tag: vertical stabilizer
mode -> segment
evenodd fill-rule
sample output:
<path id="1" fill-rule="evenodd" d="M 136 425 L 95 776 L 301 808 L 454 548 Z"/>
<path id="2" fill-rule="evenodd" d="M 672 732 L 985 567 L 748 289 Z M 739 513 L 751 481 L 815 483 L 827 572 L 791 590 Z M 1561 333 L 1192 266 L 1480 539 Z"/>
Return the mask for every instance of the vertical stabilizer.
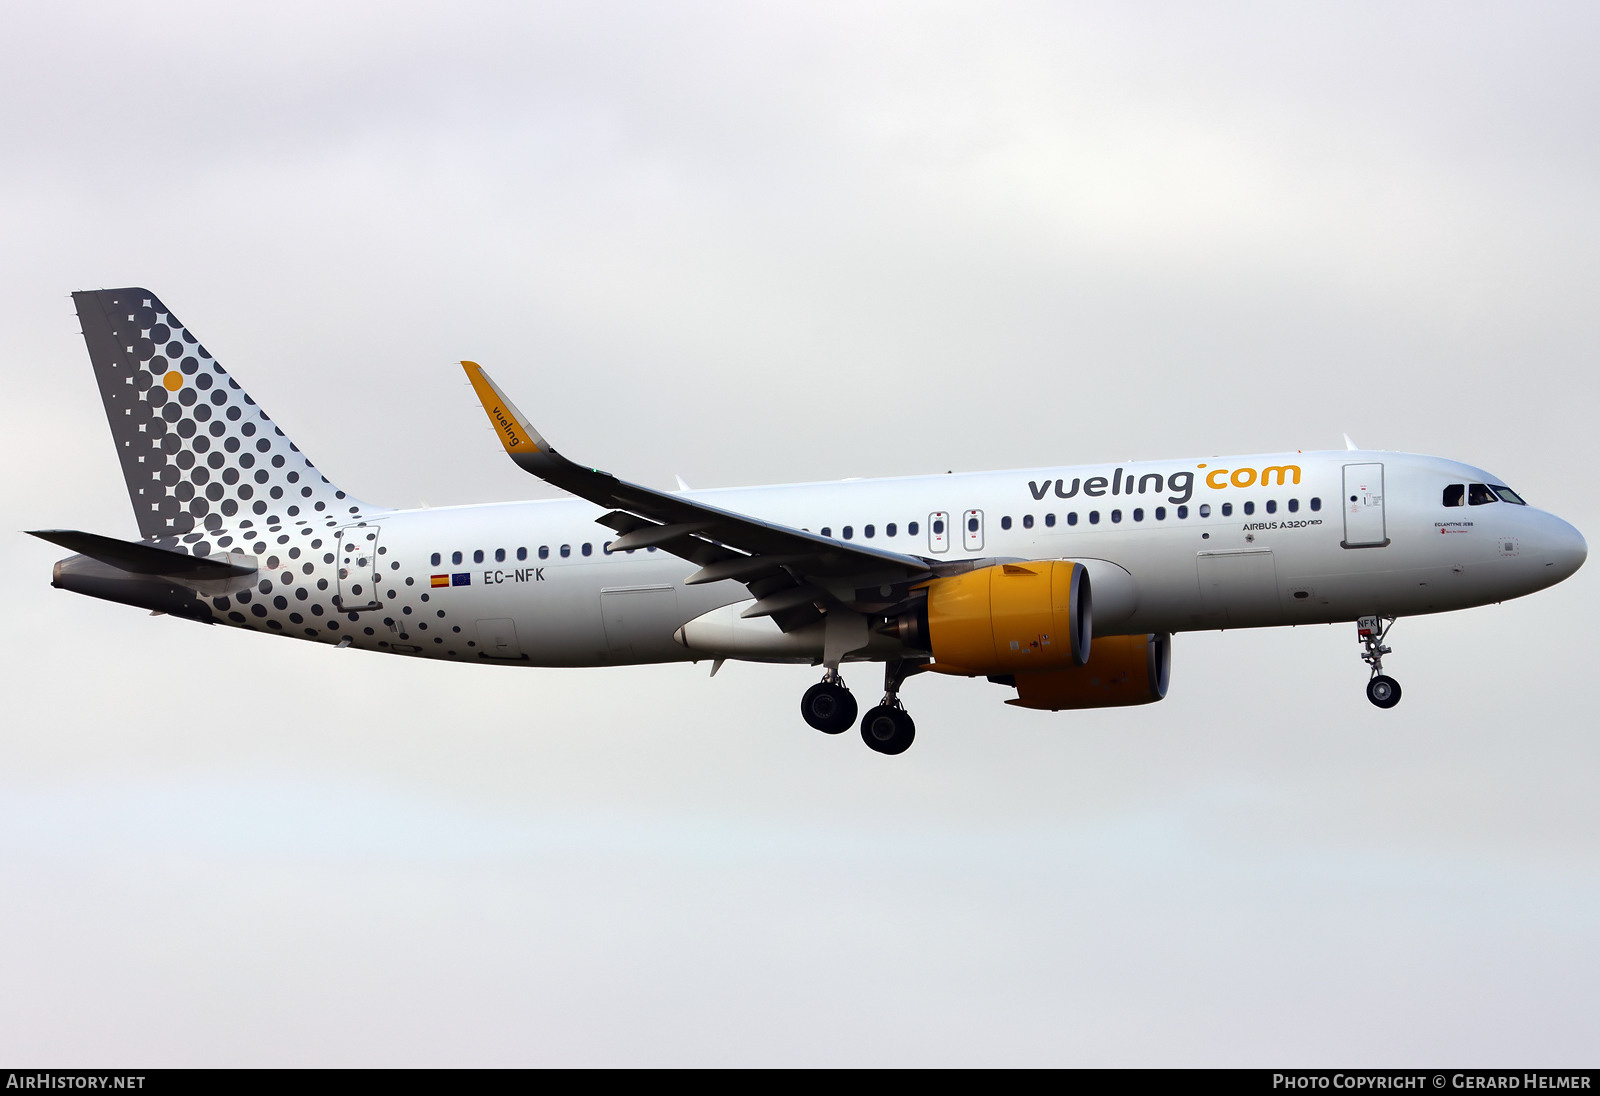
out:
<path id="1" fill-rule="evenodd" d="M 344 524 L 372 513 L 375 508 L 351 498 L 328 481 L 156 296 L 142 288 L 74 292 L 73 296 L 142 537 L 206 554 L 206 531 L 276 527 L 299 523 Z"/>

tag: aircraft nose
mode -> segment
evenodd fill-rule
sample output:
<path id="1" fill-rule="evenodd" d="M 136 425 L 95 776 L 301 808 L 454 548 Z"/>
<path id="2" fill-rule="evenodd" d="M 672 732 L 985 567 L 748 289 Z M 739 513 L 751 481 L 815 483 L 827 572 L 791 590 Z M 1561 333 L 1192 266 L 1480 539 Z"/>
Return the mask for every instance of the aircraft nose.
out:
<path id="1" fill-rule="evenodd" d="M 1554 581 L 1561 581 L 1573 574 L 1583 565 L 1587 556 L 1586 540 L 1576 528 L 1564 521 L 1556 519 L 1554 529 L 1548 539 L 1546 554 L 1546 567 L 1554 573 Z"/>

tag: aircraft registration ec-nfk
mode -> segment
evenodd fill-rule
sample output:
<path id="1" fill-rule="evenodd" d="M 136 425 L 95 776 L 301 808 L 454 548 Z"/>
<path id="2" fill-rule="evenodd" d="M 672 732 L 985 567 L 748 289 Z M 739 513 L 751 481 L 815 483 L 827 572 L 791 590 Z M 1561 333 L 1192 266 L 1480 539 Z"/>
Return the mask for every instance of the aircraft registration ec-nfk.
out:
<path id="1" fill-rule="evenodd" d="M 856 723 L 857 705 L 840 672 L 846 662 L 883 663 L 884 694 L 859 723 L 865 743 L 882 754 L 904 752 L 916 731 L 899 697 L 906 679 L 925 671 L 986 679 L 1022 707 L 1055 710 L 1143 704 L 1167 693 L 1172 632 L 1356 621 L 1372 703 L 1389 709 L 1401 688 L 1382 671 L 1386 634 L 1397 617 L 1481 606 L 1538 591 L 1571 576 L 1586 559 L 1586 541 L 1570 523 L 1531 506 L 1489 472 L 1437 457 L 1351 449 L 666 493 L 631 483 L 558 454 L 476 363 L 462 364 L 505 450 L 520 467 L 576 498 L 412 510 L 361 503 L 330 483 L 158 298 L 141 288 L 73 294 L 142 539 L 136 543 L 73 530 L 34 533 L 78 554 L 54 564 L 54 586 L 187 619 L 414 657 L 518 666 L 600 666 L 729 659 L 821 665 L 825 672 L 800 701 L 806 723 L 833 734 Z"/>

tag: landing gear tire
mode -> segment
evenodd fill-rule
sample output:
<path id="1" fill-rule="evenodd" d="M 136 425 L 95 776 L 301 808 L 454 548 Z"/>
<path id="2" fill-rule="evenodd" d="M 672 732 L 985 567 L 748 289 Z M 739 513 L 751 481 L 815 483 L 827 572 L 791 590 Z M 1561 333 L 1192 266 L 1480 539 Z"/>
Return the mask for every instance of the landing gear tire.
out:
<path id="1" fill-rule="evenodd" d="M 1402 693 L 1401 688 L 1397 681 L 1385 675 L 1377 675 L 1370 680 L 1366 690 L 1369 702 L 1382 709 L 1390 709 L 1399 703 Z"/>
<path id="2" fill-rule="evenodd" d="M 881 705 L 870 710 L 861 723 L 861 734 L 864 742 L 874 751 L 888 755 L 896 755 L 902 753 L 912 745 L 915 737 L 915 725 L 910 716 L 902 709 Z"/>
<path id="3" fill-rule="evenodd" d="M 852 694 L 844 686 L 824 681 L 812 686 L 803 696 L 801 704 L 802 716 L 810 727 L 828 734 L 838 734 L 848 729 L 854 723 L 858 709 Z"/>

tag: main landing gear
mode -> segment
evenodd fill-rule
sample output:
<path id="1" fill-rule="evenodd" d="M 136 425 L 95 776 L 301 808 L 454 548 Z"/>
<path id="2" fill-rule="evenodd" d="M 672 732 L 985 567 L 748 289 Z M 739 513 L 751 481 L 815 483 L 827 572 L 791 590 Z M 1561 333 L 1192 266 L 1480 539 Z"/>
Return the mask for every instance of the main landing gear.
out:
<path id="1" fill-rule="evenodd" d="M 888 755 L 900 754 L 910 747 L 915 737 L 915 725 L 908 713 L 895 701 L 871 708 L 861 723 L 861 734 L 864 742 L 874 751 Z"/>
<path id="2" fill-rule="evenodd" d="M 1398 682 L 1382 673 L 1382 656 L 1393 652 L 1383 641 L 1396 621 L 1395 617 L 1368 616 L 1360 618 L 1357 623 L 1358 635 L 1363 647 L 1362 660 L 1371 667 L 1371 676 L 1366 690 L 1369 701 L 1379 708 L 1388 709 L 1397 705 L 1403 693 Z"/>
<path id="3" fill-rule="evenodd" d="M 885 693 L 881 702 L 866 713 L 860 726 L 862 739 L 874 751 L 889 755 L 900 754 L 910 747 L 915 737 L 915 724 L 898 699 L 898 691 L 905 678 L 922 669 L 925 663 L 914 660 L 894 660 L 887 663 L 885 669 Z M 835 668 L 827 672 L 822 681 L 807 690 L 801 701 L 802 716 L 811 727 L 829 734 L 840 734 L 854 722 L 858 705 Z"/>
<path id="4" fill-rule="evenodd" d="M 888 755 L 897 755 L 908 749 L 915 739 L 915 723 L 898 700 L 898 692 L 906 677 L 922 669 L 927 663 L 913 660 L 891 660 L 885 664 L 885 694 L 879 705 L 869 710 L 861 725 L 861 734 L 864 742 L 874 751 Z"/>
<path id="5" fill-rule="evenodd" d="M 836 670 L 829 670 L 823 680 L 806 691 L 801 702 L 802 716 L 810 726 L 827 734 L 838 734 L 848 729 L 855 720 L 857 712 L 857 703 Z"/>

